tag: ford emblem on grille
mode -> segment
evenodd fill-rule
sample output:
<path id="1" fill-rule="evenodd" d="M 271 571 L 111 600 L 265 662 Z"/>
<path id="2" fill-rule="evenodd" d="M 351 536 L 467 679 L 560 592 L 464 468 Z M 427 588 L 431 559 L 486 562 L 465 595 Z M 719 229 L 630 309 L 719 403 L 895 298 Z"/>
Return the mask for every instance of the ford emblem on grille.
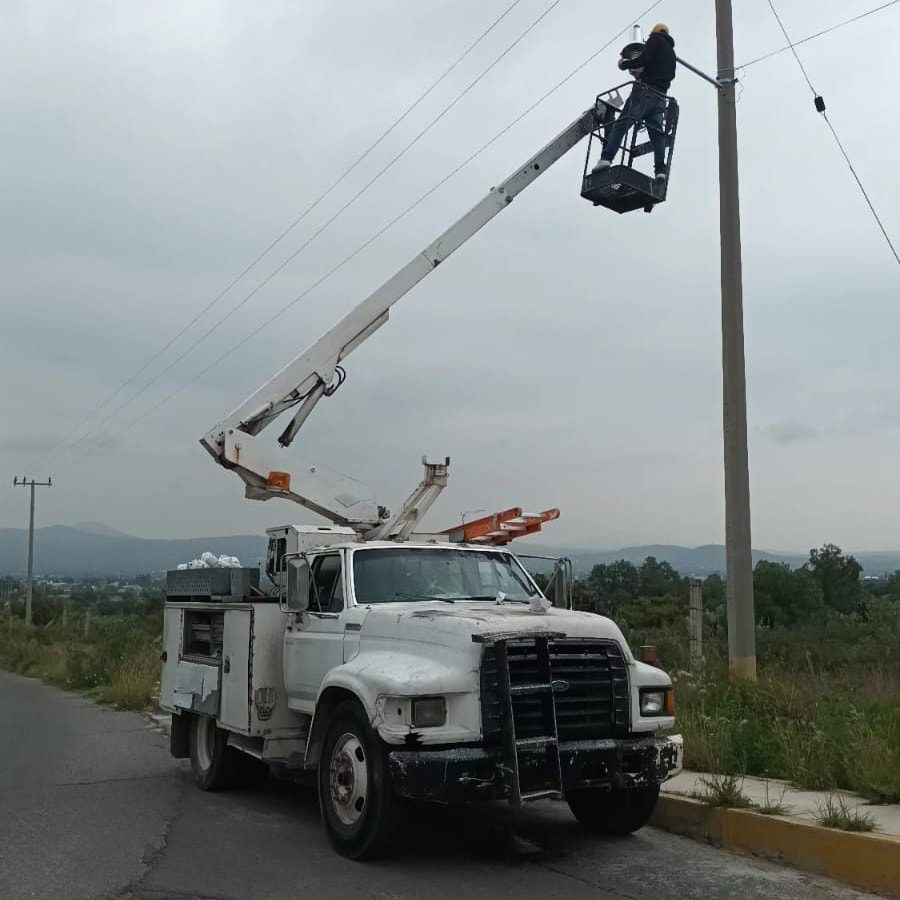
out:
<path id="1" fill-rule="evenodd" d="M 551 682 L 551 689 L 554 694 L 563 693 L 567 692 L 570 688 L 570 684 L 567 680 L 556 679 Z"/>

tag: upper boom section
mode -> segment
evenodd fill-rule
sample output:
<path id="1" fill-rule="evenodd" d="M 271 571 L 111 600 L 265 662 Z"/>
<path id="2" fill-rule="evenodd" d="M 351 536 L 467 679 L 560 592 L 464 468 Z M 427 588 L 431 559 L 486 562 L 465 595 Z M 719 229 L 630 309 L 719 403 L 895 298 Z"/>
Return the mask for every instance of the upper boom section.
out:
<path id="1" fill-rule="evenodd" d="M 261 387 L 222 421 L 215 431 L 236 428 L 248 434 L 257 434 L 283 412 L 305 399 L 312 399 L 318 387 L 321 391 L 332 382 L 336 366 L 387 321 L 390 308 L 445 259 L 476 233 L 523 190 L 592 130 L 594 110 L 585 112 L 524 165 L 516 171 L 398 272 L 351 311 L 324 335 Z"/>
<path id="2" fill-rule="evenodd" d="M 300 407 L 277 441 L 284 447 L 290 444 L 318 401 L 334 392 L 344 378 L 338 364 L 387 321 L 392 306 L 486 224 L 530 184 L 591 132 L 596 119 L 593 107 L 580 116 L 414 258 L 257 391 L 200 440 L 220 465 L 234 470 L 247 485 L 247 496 L 262 500 L 278 495 L 291 499 L 339 524 L 372 527 L 385 519 L 373 497 L 360 490 L 358 484 L 347 490 L 349 480 L 318 467 L 303 466 L 293 477 L 282 460 L 255 445 L 254 437 L 288 409 Z"/>

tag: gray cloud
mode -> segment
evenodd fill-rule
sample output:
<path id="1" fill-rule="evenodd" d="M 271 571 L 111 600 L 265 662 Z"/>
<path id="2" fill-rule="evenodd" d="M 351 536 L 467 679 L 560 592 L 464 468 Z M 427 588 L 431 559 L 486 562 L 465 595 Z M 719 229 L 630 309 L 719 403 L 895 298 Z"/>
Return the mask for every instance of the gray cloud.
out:
<path id="1" fill-rule="evenodd" d="M 761 433 L 768 437 L 775 443 L 779 445 L 787 445 L 798 442 L 814 440 L 823 436 L 822 430 L 811 424 L 796 420 L 785 420 L 760 429 Z"/>
<path id="2" fill-rule="evenodd" d="M 49 435 L 15 434 L 9 434 L 0 437 L 0 450 L 13 454 L 24 456 L 37 456 L 59 439 L 55 436 Z"/>
<path id="3" fill-rule="evenodd" d="M 70 5 L 40 0 L 10 6 L 0 38 L 0 139 L 4 148 L 0 354 L 0 470 L 22 473 L 49 434 L 68 434 L 209 301 L 412 101 L 501 10 L 477 0 L 432 3 L 222 2 Z M 460 509 L 560 505 L 564 515 L 547 538 L 607 546 L 653 539 L 697 543 L 722 540 L 722 499 L 715 101 L 710 87 L 682 72 L 675 83 L 683 112 L 668 204 L 649 215 L 614 216 L 579 199 L 581 151 L 572 153 L 397 307 L 388 326 L 348 360 L 349 382 L 314 415 L 291 455 L 340 468 L 376 486 L 379 496 L 394 506 L 418 481 L 421 452 L 453 456 L 452 480 L 431 521 L 450 524 Z M 854 547 L 895 543 L 897 430 L 883 426 L 874 442 L 853 416 L 889 416 L 899 394 L 897 274 L 788 53 L 746 71 L 739 108 L 749 401 L 756 543 L 788 548 L 830 539 Z M 253 389 L 395 270 L 618 79 L 614 51 L 604 54 L 380 240 L 260 335 L 137 424 L 129 424 L 211 363 L 454 168 L 626 22 L 614 21 L 579 0 L 566 0 L 381 181 L 205 342 L 71 454 L 47 461 L 58 488 L 42 497 L 42 521 L 97 520 L 144 535 L 251 531 L 306 514 L 280 505 L 246 503 L 238 480 L 211 465 L 196 439 Z M 880 44 L 884 19 L 873 18 L 801 49 L 891 233 L 900 235 L 900 184 L 884 153 L 896 144 L 896 122 L 871 112 L 900 89 L 900 72 L 880 55 L 862 69 L 847 64 L 846 42 Z M 348 199 L 547 4 L 525 0 L 505 24 L 279 248 L 163 357 L 89 421 L 95 426 L 238 301 Z M 714 30 L 708 14 L 669 2 L 660 8 L 686 58 L 714 69 Z M 780 33 L 765 8 L 736 11 L 737 56 L 744 60 L 781 45 Z M 788 14 L 787 27 L 798 35 L 867 8 L 864 0 L 826 0 Z M 22 499 L 0 494 L 0 526 L 20 523 Z"/>

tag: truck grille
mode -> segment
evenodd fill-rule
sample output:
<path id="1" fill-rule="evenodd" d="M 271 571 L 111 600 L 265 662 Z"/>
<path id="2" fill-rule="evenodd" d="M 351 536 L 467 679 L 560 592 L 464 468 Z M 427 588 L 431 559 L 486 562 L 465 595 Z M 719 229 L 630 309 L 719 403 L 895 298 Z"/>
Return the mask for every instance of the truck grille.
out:
<path id="1" fill-rule="evenodd" d="M 548 641 L 552 678 L 558 685 L 553 694 L 558 736 L 561 741 L 617 737 L 628 733 L 630 705 L 627 666 L 621 648 L 616 641 L 595 639 L 557 638 Z M 503 703 L 500 694 L 496 650 L 489 642 L 484 648 L 481 671 L 481 698 L 483 733 L 486 741 L 500 740 Z M 535 641 L 531 639 L 511 639 L 506 642 L 511 687 L 541 682 Z M 540 697 L 531 694 L 513 695 L 511 699 L 517 739 L 536 737 L 545 733 Z"/>

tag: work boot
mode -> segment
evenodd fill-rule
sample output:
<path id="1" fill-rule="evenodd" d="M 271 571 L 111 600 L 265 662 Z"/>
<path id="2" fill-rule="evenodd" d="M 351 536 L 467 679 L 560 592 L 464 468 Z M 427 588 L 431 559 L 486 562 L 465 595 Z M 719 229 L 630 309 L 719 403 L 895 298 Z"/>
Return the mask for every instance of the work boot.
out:
<path id="1" fill-rule="evenodd" d="M 602 172 L 608 170 L 611 166 L 611 161 L 603 158 L 600 158 L 591 172 L 596 173 Z"/>

